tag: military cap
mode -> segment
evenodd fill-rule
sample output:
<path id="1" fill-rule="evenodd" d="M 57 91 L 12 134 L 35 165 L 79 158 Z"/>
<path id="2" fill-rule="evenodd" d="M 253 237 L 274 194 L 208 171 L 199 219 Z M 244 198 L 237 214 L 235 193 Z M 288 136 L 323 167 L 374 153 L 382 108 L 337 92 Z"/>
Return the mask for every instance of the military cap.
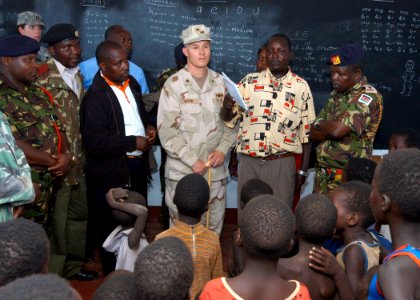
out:
<path id="1" fill-rule="evenodd" d="M 364 52 L 361 45 L 359 44 L 348 44 L 341 47 L 337 50 L 332 53 L 329 60 L 326 64 L 337 66 L 345 66 L 354 65 L 359 63 L 363 61 L 364 56 Z"/>
<path id="2" fill-rule="evenodd" d="M 184 45 L 195 42 L 200 41 L 211 41 L 210 34 L 210 29 L 204 25 L 202 24 L 198 24 L 200 25 L 192 25 L 182 31 L 181 39 L 182 39 Z"/>
<path id="3" fill-rule="evenodd" d="M 40 47 L 39 42 L 34 39 L 30 38 L 26 36 L 16 34 L 0 38 L 0 56 L 5 57 L 15 57 L 24 55 L 32 53 L 37 53 Z"/>
<path id="4" fill-rule="evenodd" d="M 29 11 L 26 11 L 19 13 L 17 17 L 17 26 L 24 25 L 34 26 L 37 25 L 44 26 L 43 19 L 40 15 L 34 12 Z"/>
<path id="5" fill-rule="evenodd" d="M 79 34 L 77 30 L 72 24 L 61 23 L 53 26 L 46 32 L 43 38 L 43 42 L 47 43 L 48 45 L 52 45 L 61 41 L 75 39 L 79 37 Z"/>

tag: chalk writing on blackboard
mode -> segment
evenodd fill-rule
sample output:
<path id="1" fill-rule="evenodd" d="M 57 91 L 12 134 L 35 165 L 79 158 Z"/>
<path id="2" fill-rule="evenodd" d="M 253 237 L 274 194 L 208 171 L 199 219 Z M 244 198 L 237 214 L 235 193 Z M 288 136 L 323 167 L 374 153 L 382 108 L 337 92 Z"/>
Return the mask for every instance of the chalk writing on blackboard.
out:
<path id="1" fill-rule="evenodd" d="M 105 8 L 110 4 L 110 0 L 81 0 L 80 3 L 81 6 L 90 7 L 100 7 Z"/>

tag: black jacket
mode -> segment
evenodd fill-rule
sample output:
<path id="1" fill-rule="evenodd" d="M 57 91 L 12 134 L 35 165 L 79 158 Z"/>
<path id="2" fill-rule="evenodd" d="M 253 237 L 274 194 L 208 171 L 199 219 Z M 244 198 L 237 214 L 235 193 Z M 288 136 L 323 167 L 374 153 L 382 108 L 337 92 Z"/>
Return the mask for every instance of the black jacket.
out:
<path id="1" fill-rule="evenodd" d="M 114 187 L 120 186 L 125 187 L 129 182 L 129 173 L 126 161 L 126 152 L 130 152 L 136 149 L 136 136 L 126 136 L 123 113 L 120 105 L 116 96 L 111 88 L 98 72 L 95 76 L 92 84 L 82 101 L 80 109 L 80 125 L 83 141 L 87 151 L 86 175 L 98 182 Z M 141 88 L 137 81 L 130 75 L 130 87 L 136 101 L 140 116 L 145 129 L 149 125 L 151 125 L 142 100 Z M 148 153 L 144 153 L 144 157 L 148 157 Z"/>

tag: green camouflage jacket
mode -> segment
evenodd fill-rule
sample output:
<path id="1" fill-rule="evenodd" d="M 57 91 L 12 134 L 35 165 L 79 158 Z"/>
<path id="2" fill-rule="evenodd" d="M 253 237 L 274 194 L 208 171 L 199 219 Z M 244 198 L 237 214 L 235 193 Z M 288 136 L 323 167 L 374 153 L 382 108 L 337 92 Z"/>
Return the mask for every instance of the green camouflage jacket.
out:
<path id="1" fill-rule="evenodd" d="M 383 103 L 382 95 L 373 87 L 367 84 L 358 83 L 347 91 L 339 93 L 335 91 L 332 92 L 327 103 L 318 116 L 315 123 L 321 120 L 334 121 L 340 121 L 351 129 L 351 133 L 338 140 L 327 140 L 320 143 L 317 147 L 317 158 L 318 162 L 321 167 L 343 168 L 349 159 L 354 157 L 367 158 L 371 158 L 373 147 L 374 138 L 381 120 Z"/>
<path id="2" fill-rule="evenodd" d="M 0 222 L 4 222 L 13 219 L 13 207 L 29 203 L 34 200 L 35 195 L 31 179 L 30 168 L 23 152 L 17 146 L 14 138 L 11 132 L 10 127 L 5 115 L 0 112 Z"/>
<path id="3" fill-rule="evenodd" d="M 67 185 L 73 185 L 78 184 L 79 179 L 83 174 L 83 169 L 85 158 L 82 148 L 82 141 L 79 122 L 79 113 L 80 103 L 84 93 L 82 75 L 78 71 L 77 78 L 80 89 L 80 99 L 65 82 L 62 78 L 60 73 L 54 62 L 54 59 L 50 59 L 47 63 L 48 67 L 48 71 L 41 74 L 41 75 L 35 83 L 37 85 L 45 88 L 52 94 L 54 101 L 54 105 L 58 116 L 65 129 L 70 146 L 70 150 L 73 154 L 75 159 L 74 163 L 71 169 L 64 177 L 64 183 Z"/>

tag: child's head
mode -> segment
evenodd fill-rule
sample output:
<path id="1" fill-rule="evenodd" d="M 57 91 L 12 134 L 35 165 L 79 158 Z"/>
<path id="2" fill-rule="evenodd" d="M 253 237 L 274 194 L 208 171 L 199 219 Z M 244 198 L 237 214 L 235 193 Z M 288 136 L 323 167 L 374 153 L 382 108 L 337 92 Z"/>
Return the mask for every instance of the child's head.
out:
<path id="1" fill-rule="evenodd" d="M 0 288 L 0 299 L 17 300 L 35 300 L 39 299 L 46 300 L 54 300 L 58 299 L 69 300 L 82 300 L 82 299 L 78 292 L 64 279 L 55 274 L 35 274 L 17 279 L 10 283 Z"/>
<path id="2" fill-rule="evenodd" d="M 297 233 L 301 238 L 310 243 L 317 244 L 323 244 L 328 238 L 332 238 L 335 230 L 337 219 L 337 210 L 333 203 L 325 196 L 321 194 L 310 194 L 299 201 L 295 212 Z"/>
<path id="3" fill-rule="evenodd" d="M 257 196 L 264 194 L 273 194 L 273 190 L 270 185 L 269 185 L 265 182 L 257 178 L 253 178 L 245 182 L 241 188 L 240 201 L 241 208 L 243 209 L 250 200 Z"/>
<path id="4" fill-rule="evenodd" d="M 14 280 L 19 277 L 22 277 L 37 273 L 48 273 L 49 249 L 49 244 L 47 236 L 43 228 L 39 225 L 27 219 L 20 218 L 5 222 L 0 224 L 0 287 Z"/>
<path id="5" fill-rule="evenodd" d="M 358 180 L 366 183 L 371 184 L 374 174 L 375 169 L 377 164 L 373 161 L 369 159 L 363 158 L 351 158 L 348 162 L 344 168 L 343 178 L 342 182 L 346 182 L 354 180 Z"/>
<path id="6" fill-rule="evenodd" d="M 259 259 L 276 260 L 289 252 L 291 248 L 295 230 L 295 218 L 290 208 L 282 201 L 278 198 L 272 195 L 261 195 L 248 202 L 241 214 L 239 223 L 240 235 L 245 252 L 251 257 Z"/>
<path id="7" fill-rule="evenodd" d="M 134 288 L 134 275 L 132 272 L 125 270 L 117 270 L 108 275 L 104 282 L 98 287 L 93 296 L 93 300 L 132 300 L 136 299 L 136 292 Z"/>
<path id="8" fill-rule="evenodd" d="M 369 197 L 371 190 L 370 185 L 360 181 L 350 181 L 343 184 L 329 194 L 329 197 L 337 209 L 337 220 L 336 229 L 338 234 L 345 229 L 350 227 L 357 226 L 366 229 L 375 222 L 370 206 Z"/>
<path id="9" fill-rule="evenodd" d="M 404 149 L 386 155 L 377 168 L 372 185 L 372 192 L 370 198 L 373 212 L 378 220 L 383 223 L 387 222 L 384 216 L 393 202 L 398 209 L 398 214 L 407 221 L 412 222 L 420 222 L 420 207 L 419 203 L 420 199 L 420 150 L 416 149 Z"/>
<path id="10" fill-rule="evenodd" d="M 207 210 L 210 195 L 209 188 L 207 181 L 201 175 L 195 174 L 190 174 L 183 177 L 178 183 L 175 190 L 174 199 L 174 203 L 177 207 L 179 214 L 191 217 L 195 217 L 197 218 L 201 217 L 202 213 Z"/>
<path id="11" fill-rule="evenodd" d="M 113 209 L 112 212 L 115 219 L 118 223 L 119 224 L 123 226 L 133 226 L 135 222 L 137 217 L 124 211 L 119 210 L 117 209 Z M 132 191 L 127 191 L 128 196 L 123 198 L 126 203 L 138 204 L 139 205 L 146 206 L 146 201 L 144 197 L 140 194 L 138 192 Z"/>
<path id="12" fill-rule="evenodd" d="M 389 148 L 390 152 L 391 152 L 402 149 L 409 148 L 415 148 L 420 149 L 420 132 L 410 128 L 406 128 L 397 131 L 392 134 L 389 143 Z"/>
<path id="13" fill-rule="evenodd" d="M 194 270 L 192 258 L 189 250 L 185 244 L 179 239 L 175 237 L 167 237 L 157 240 L 148 245 L 139 255 L 135 264 L 134 275 L 134 285 L 137 291 L 138 299 L 148 299 L 161 300 L 170 299 L 179 300 L 187 298 L 193 279 Z"/>

